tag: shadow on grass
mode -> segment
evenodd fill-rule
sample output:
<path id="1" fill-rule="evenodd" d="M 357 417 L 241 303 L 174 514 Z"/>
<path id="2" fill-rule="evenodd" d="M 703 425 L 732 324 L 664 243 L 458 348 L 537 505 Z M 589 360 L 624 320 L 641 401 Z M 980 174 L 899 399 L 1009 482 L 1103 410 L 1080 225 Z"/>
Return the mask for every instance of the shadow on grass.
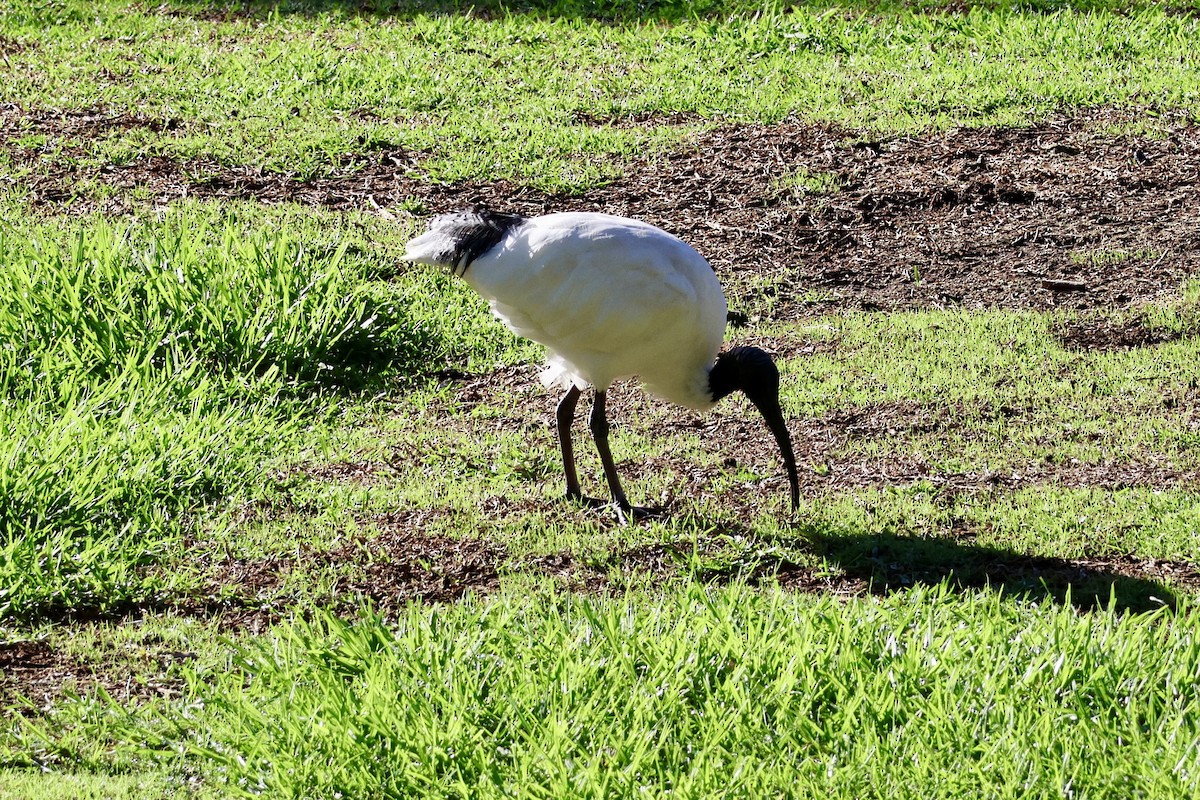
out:
<path id="1" fill-rule="evenodd" d="M 721 531 L 717 536 L 733 538 L 745 552 L 735 555 L 726 566 L 697 570 L 696 579 L 711 581 L 742 579 L 750 582 L 775 581 L 784 587 L 818 591 L 885 594 L 915 586 L 946 584 L 961 591 L 986 589 L 1008 597 L 1064 603 L 1084 611 L 1113 606 L 1116 610 L 1140 613 L 1177 605 L 1177 589 L 1168 586 L 1200 586 L 1200 573 L 1194 565 L 1128 557 L 1067 559 L 1032 555 L 945 538 L 927 538 L 896 534 L 865 534 L 813 526 L 794 527 L 795 536 L 761 538 L 746 529 Z M 779 550 L 807 552 L 821 558 L 837 572 L 814 579 L 823 572 L 779 554 Z"/>
<path id="2" fill-rule="evenodd" d="M 333 342 L 302 341 L 290 347 L 267 347 L 253 369 L 259 376 L 279 372 L 288 388 L 287 395 L 300 399 L 317 394 L 363 395 L 395 390 L 398 385 L 417 382 L 435 375 L 447 367 L 442 355 L 451 346 L 405 309 L 386 302 L 374 302 L 364 307 L 361 318 L 351 318 L 346 331 Z"/>
<path id="3" fill-rule="evenodd" d="M 917 584 L 948 583 L 964 589 L 986 588 L 1004 595 L 1053 600 L 1087 610 L 1113 605 L 1120 610 L 1143 612 L 1176 605 L 1176 593 L 1161 581 L 1167 571 L 1161 563 L 1134 559 L 1060 558 L 1039 556 L 945 539 L 930 539 L 892 534 L 871 536 L 826 534 L 817 540 L 819 553 L 849 574 L 868 581 L 873 591 L 886 592 Z"/>

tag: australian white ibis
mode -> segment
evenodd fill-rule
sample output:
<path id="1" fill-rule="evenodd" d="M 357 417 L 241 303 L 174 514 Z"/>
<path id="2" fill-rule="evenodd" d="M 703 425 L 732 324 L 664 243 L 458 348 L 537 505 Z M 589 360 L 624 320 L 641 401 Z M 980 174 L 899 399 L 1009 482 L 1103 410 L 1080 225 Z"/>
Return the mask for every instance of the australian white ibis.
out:
<path id="1" fill-rule="evenodd" d="M 575 212 L 529 217 L 477 209 L 435 216 L 427 232 L 407 242 L 406 260 L 447 267 L 489 301 L 493 312 L 517 334 L 545 345 L 549 363 L 540 377 L 545 385 L 566 390 L 557 407 L 557 426 L 569 500 L 583 499 L 575 466 L 571 427 L 581 390 L 591 385 L 595 393 L 589 423 L 617 512 L 632 513 L 609 448 L 605 403 L 607 390 L 616 379 L 635 376 L 657 397 L 696 410 L 706 410 L 737 389 L 743 392 L 758 409 L 779 446 L 790 483 L 791 509 L 798 507 L 798 477 L 792 445 L 779 402 L 779 373 L 770 355 L 755 347 L 734 347 L 721 353 L 728 305 L 712 266 L 687 243 L 648 223 L 605 214 Z"/>

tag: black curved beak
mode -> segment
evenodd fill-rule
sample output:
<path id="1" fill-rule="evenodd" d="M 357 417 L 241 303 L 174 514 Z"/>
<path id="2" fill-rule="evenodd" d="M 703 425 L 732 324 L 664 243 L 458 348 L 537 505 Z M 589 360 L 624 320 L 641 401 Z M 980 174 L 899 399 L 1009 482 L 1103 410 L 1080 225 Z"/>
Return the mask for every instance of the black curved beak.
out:
<path id="1" fill-rule="evenodd" d="M 774 394 L 755 394 L 748 390 L 744 391 L 759 411 L 778 444 L 790 483 L 791 510 L 796 512 L 799 502 L 799 488 L 797 468 L 791 438 L 785 422 L 778 396 L 778 378 L 776 372 L 775 389 Z"/>

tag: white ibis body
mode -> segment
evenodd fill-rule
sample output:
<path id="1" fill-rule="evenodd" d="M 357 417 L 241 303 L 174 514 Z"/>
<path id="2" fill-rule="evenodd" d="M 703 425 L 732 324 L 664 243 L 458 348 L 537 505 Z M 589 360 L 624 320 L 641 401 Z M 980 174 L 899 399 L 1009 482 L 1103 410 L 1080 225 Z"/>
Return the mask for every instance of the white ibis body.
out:
<path id="1" fill-rule="evenodd" d="M 718 279 L 709 263 L 685 242 L 645 222 L 603 214 L 576 212 L 525 217 L 479 209 L 434 217 L 427 232 L 407 242 L 406 260 L 445 267 L 464 279 L 490 303 L 492 311 L 517 334 L 543 344 L 549 351 L 542 383 L 565 390 L 556 410 L 568 499 L 581 499 L 570 429 L 581 390 L 592 387 L 595 393 L 589 423 L 614 502 L 621 511 L 631 511 L 610 453 L 605 406 L 606 392 L 616 379 L 637 376 L 651 394 L 701 412 L 735 390 L 743 391 L 760 411 L 779 446 L 789 479 L 792 510 L 798 506 L 798 480 L 792 446 L 779 403 L 779 374 L 769 354 L 755 347 L 736 347 L 721 353 L 728 307 Z"/>

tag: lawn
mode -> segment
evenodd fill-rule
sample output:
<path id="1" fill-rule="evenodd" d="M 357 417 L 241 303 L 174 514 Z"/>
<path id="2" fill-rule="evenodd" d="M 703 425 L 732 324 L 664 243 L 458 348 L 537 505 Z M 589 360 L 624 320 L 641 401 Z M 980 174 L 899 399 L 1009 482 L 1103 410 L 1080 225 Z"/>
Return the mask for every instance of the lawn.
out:
<path id="1" fill-rule="evenodd" d="M 37 3 L 0 2 L 0 763 L 0 799 L 84 797 L 1187 797 L 1200 790 L 1200 419 L 1200 75 L 1197 10 L 1189 4 L 852 2 L 758 8 L 738 2 L 501 4 L 55 0 Z M 643 218 L 688 240 L 713 263 L 730 303 L 729 340 L 771 349 L 782 368 L 782 400 L 800 464 L 801 508 L 789 514 L 778 451 L 744 400 L 699 417 L 620 383 L 609 395 L 613 450 L 631 500 L 658 513 L 635 524 L 564 500 L 552 395 L 537 382 L 542 349 L 509 333 L 461 280 L 399 259 L 430 215 L 477 202 L 527 214 L 579 208 Z M 577 432 L 584 493 L 602 494 L 600 459 Z"/>

